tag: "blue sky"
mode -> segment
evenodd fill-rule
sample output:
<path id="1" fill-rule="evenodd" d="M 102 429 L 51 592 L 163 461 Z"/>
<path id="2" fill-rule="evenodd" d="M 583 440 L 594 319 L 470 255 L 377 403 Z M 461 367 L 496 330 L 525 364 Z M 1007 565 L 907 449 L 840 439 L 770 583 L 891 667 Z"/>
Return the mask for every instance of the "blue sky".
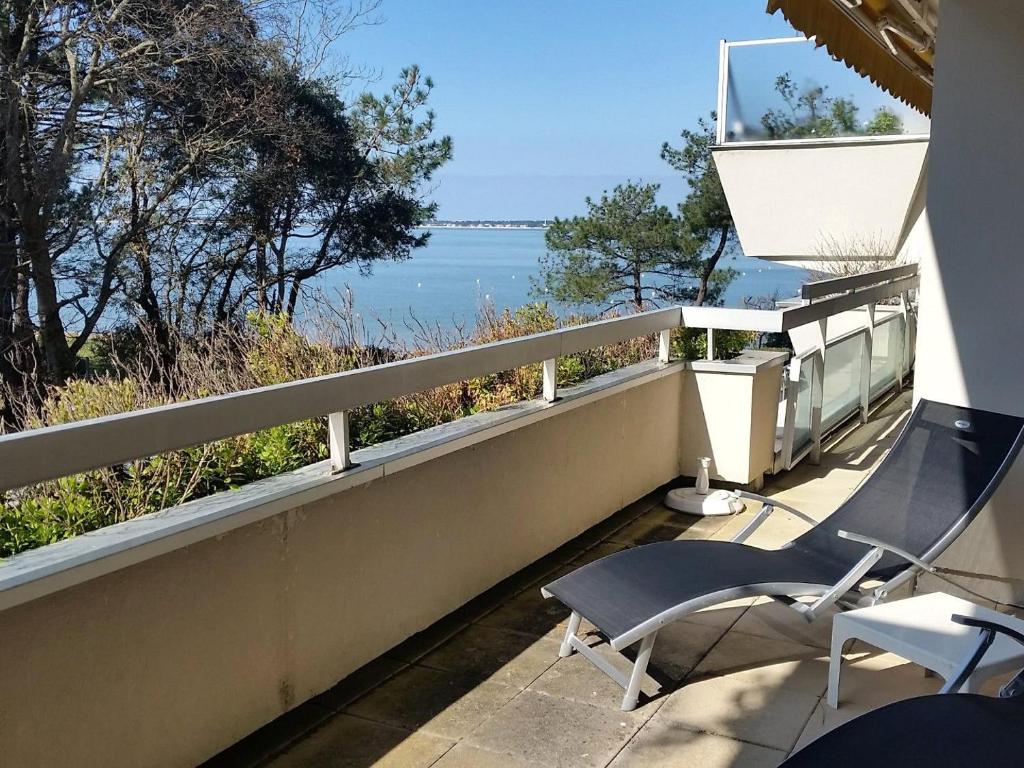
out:
<path id="1" fill-rule="evenodd" d="M 364 65 L 382 74 L 371 89 L 383 89 L 405 65 L 416 64 L 436 81 L 432 102 L 439 130 L 454 137 L 454 159 L 437 177 L 433 198 L 439 202 L 441 218 L 544 218 L 581 212 L 584 198 L 627 179 L 663 182 L 665 202 L 672 203 L 684 194 L 684 185 L 659 158 L 659 147 L 715 107 L 719 38 L 739 39 L 788 36 L 795 34 L 781 16 L 764 13 L 765 0 L 720 0 L 710 3 L 693 0 L 520 0 L 497 2 L 482 0 L 382 0 L 382 25 L 355 29 L 338 44 L 353 65 Z"/>

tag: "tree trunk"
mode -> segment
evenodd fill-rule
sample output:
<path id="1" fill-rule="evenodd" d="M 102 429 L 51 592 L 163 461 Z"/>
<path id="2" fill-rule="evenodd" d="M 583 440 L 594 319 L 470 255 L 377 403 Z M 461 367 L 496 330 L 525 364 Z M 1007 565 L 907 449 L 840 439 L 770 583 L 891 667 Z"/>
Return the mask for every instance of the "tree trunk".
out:
<path id="1" fill-rule="evenodd" d="M 176 350 L 174 349 L 169 327 L 161 311 L 160 303 L 155 291 L 153 273 L 147 245 L 140 245 L 135 249 L 139 272 L 140 285 L 136 301 L 145 316 L 145 322 L 156 346 L 155 354 L 158 365 L 152 376 L 158 383 L 166 387 L 170 384 L 169 374 L 174 364 Z"/>
<path id="2" fill-rule="evenodd" d="M 639 266 L 635 266 L 632 275 L 632 281 L 633 301 L 636 312 L 643 312 L 642 278 L 642 273 Z"/>
<path id="3" fill-rule="evenodd" d="M 39 338 L 45 363 L 45 375 L 48 381 L 55 384 L 61 384 L 73 373 L 74 359 L 70 352 L 67 336 L 60 313 L 60 305 L 56 281 L 53 274 L 49 248 L 39 222 L 26 220 L 22 217 L 22 236 L 23 252 L 29 263 L 35 293 Z"/>
<path id="4" fill-rule="evenodd" d="M 22 414 L 16 403 L 34 399 L 35 388 L 29 385 L 35 376 L 34 340 L 28 314 L 28 280 L 24 270 L 19 269 L 15 227 L 11 224 L 0 223 L 0 432 L 15 430 L 22 427 Z"/>
<path id="5" fill-rule="evenodd" d="M 720 239 L 715 251 L 712 255 L 705 263 L 700 279 L 699 289 L 694 303 L 698 306 L 702 306 L 706 299 L 709 282 L 712 274 L 725 250 L 731 226 L 727 224 L 720 229 Z"/>

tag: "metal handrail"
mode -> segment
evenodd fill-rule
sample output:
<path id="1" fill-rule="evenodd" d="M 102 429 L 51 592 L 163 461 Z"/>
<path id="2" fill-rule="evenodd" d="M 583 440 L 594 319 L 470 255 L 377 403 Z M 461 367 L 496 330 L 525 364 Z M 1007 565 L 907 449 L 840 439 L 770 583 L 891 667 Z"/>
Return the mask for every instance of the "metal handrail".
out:
<path id="1" fill-rule="evenodd" d="M 918 274 L 918 266 L 916 262 L 845 277 L 833 278 L 806 283 L 801 288 L 801 298 L 809 300 L 856 289 L 906 277 L 910 277 Z"/>
<path id="2" fill-rule="evenodd" d="M 578 326 L 276 385 L 166 405 L 0 436 L 0 490 L 5 490 L 316 417 L 320 417 L 462 381 L 552 359 L 602 345 L 616 343 L 679 326 L 680 310 L 675 307 Z"/>
<path id="3" fill-rule="evenodd" d="M 526 365 L 544 363 L 546 400 L 555 400 L 554 362 L 558 357 L 661 332 L 660 358 L 668 360 L 668 332 L 677 327 L 779 332 L 828 317 L 855 306 L 899 295 L 918 279 L 913 277 L 887 282 L 810 305 L 779 310 L 749 310 L 708 307 L 673 307 L 450 351 L 303 380 L 0 436 L 0 491 L 7 490 L 311 418 L 330 416 L 332 464 L 336 471 L 348 467 L 348 439 L 345 415 L 351 409 Z"/>

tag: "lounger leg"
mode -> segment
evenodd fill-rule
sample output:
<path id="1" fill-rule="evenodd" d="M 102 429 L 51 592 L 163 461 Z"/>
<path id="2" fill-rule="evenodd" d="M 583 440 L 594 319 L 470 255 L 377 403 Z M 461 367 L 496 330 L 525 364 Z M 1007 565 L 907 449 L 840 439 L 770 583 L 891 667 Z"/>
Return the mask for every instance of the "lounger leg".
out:
<path id="1" fill-rule="evenodd" d="M 657 633 L 654 632 L 642 639 L 640 647 L 621 706 L 621 711 L 630 711 L 636 708 L 638 701 L 641 686 L 651 655 Z"/>
<path id="2" fill-rule="evenodd" d="M 574 651 L 571 642 L 572 637 L 577 634 L 581 621 L 581 616 L 578 612 L 573 612 L 570 617 L 568 626 L 562 643 L 560 647 L 559 657 L 569 657 Z"/>
<path id="3" fill-rule="evenodd" d="M 828 704 L 833 708 L 838 708 L 838 699 L 843 652 L 846 644 L 852 638 L 845 634 L 840 627 L 840 622 L 834 621 L 831 648 L 827 694 L 826 699 Z"/>

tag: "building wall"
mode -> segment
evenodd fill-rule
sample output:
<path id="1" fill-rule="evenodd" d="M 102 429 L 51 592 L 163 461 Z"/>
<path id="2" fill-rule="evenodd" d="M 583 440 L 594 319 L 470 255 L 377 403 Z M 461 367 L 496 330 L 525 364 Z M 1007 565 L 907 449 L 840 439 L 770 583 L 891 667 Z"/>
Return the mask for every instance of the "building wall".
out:
<path id="1" fill-rule="evenodd" d="M 943 0 L 941 5 L 927 190 L 927 216 L 919 221 L 914 236 L 925 245 L 922 258 L 915 396 L 1024 415 L 1024 143 L 1020 138 L 1021 106 L 1024 102 L 1024 4 L 1016 0 Z M 940 562 L 944 566 L 985 576 L 972 584 L 980 591 L 1020 603 L 1024 598 L 1024 460 L 1019 460 L 988 509 Z"/>

